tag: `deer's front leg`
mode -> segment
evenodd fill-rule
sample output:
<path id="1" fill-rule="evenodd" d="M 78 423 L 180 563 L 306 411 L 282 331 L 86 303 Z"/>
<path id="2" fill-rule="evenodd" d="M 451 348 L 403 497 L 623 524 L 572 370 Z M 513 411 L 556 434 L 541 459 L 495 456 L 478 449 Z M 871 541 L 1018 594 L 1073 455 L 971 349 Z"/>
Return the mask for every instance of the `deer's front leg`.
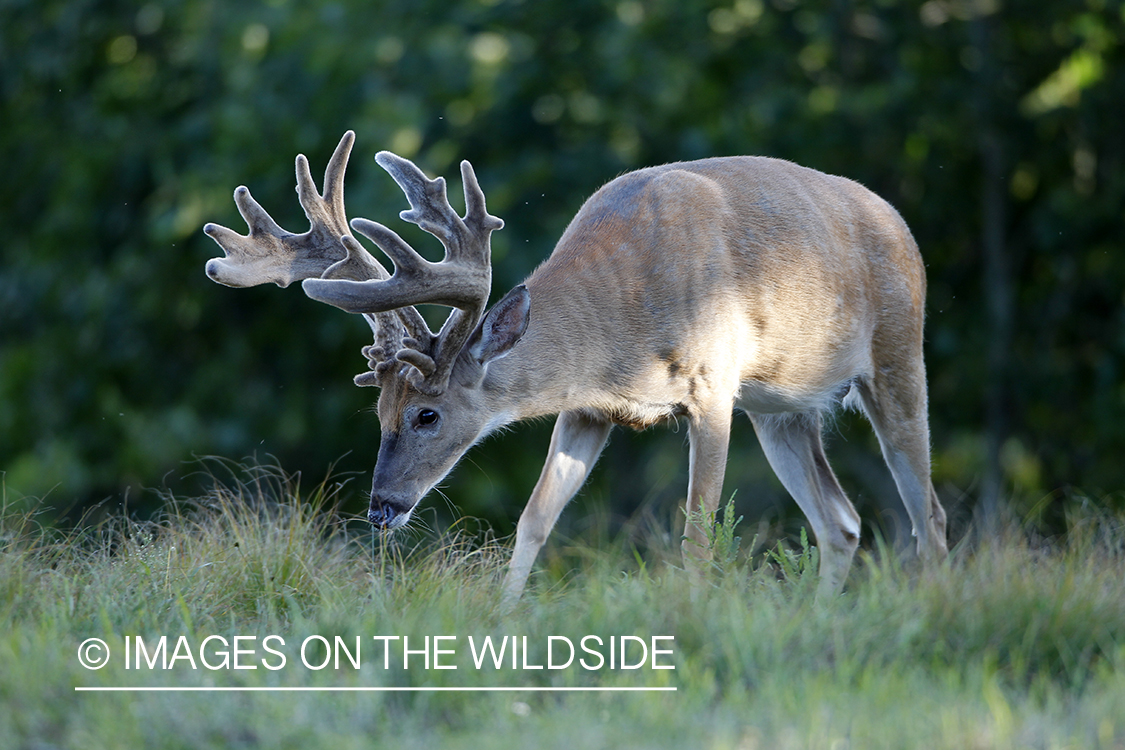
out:
<path id="1" fill-rule="evenodd" d="M 607 440 L 612 424 L 573 412 L 564 412 L 559 415 L 554 428 L 548 456 L 539 479 L 518 523 L 515 546 L 504 586 L 503 606 L 508 609 L 519 598 L 538 553 L 566 504 L 582 486 Z"/>

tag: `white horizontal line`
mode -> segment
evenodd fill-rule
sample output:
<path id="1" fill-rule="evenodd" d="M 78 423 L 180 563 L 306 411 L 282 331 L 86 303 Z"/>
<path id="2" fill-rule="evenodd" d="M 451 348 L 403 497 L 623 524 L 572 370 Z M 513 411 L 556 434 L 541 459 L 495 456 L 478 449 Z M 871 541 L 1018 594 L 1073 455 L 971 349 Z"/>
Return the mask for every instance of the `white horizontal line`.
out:
<path id="1" fill-rule="evenodd" d="M 518 687 L 514 686 L 494 687 L 130 687 L 126 686 L 114 687 L 89 687 L 77 686 L 73 689 L 77 692 L 672 692 L 677 691 L 678 687 Z"/>

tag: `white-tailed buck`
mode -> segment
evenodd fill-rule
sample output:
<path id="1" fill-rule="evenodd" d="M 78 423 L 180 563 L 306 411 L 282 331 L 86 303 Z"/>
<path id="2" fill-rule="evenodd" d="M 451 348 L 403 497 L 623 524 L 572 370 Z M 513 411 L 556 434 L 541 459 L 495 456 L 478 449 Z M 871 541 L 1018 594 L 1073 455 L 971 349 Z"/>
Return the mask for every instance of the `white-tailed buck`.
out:
<path id="1" fill-rule="evenodd" d="M 469 162 L 460 163 L 467 211 L 463 219 L 449 206 L 444 179 L 428 180 L 413 163 L 383 151 L 375 159 L 404 190 L 411 207 L 400 216 L 440 239 L 446 249 L 443 262 L 429 263 L 386 226 L 357 217 L 349 226 L 378 245 L 395 265 L 391 275 L 351 235 L 343 204 L 344 173 L 355 135 L 348 131 L 335 151 L 318 194 L 303 155 L 296 162 L 299 199 L 312 225 L 305 234 L 291 234 L 277 225 L 243 186 L 233 196 L 250 230 L 248 237 L 210 223 L 204 229 L 226 252 L 205 265 L 209 278 L 232 287 L 301 281 L 306 295 L 367 318 L 375 343 L 363 349 L 371 368 L 354 379 L 358 385 L 378 385 L 381 438 L 368 515 L 374 525 L 392 530 L 406 523 L 414 507 L 474 443 L 512 421 L 558 413 L 545 467 L 520 519 L 504 593 L 509 602 L 520 595 L 536 556 L 565 505 L 583 484 L 615 424 L 643 428 L 665 420 L 686 419 L 690 440 L 689 519 L 714 512 L 720 500 L 733 410 L 747 412 L 773 470 L 806 514 L 819 546 L 822 595 L 842 588 L 858 544 L 861 522 L 828 464 L 821 442 L 822 414 L 844 402 L 860 406 L 871 422 L 912 523 L 923 561 L 946 556 L 945 515 L 931 483 L 926 385 L 923 351 L 924 268 L 909 230 L 892 206 L 855 182 L 766 157 L 731 157 L 672 164 L 627 173 L 598 190 L 581 208 L 544 264 L 485 313 L 491 283 L 490 234 L 504 223 L 486 212 L 485 199 Z M 454 308 L 439 333 L 433 333 L 413 306 L 424 302 Z M 707 557 L 705 531 L 688 522 L 684 552 Z"/>

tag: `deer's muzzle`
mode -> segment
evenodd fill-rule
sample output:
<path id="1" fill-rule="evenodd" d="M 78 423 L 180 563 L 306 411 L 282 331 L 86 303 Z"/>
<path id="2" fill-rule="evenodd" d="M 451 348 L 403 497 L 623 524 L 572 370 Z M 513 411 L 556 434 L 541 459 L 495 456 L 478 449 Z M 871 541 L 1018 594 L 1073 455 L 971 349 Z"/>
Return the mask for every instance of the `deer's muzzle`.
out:
<path id="1" fill-rule="evenodd" d="M 377 493 L 372 492 L 371 499 L 367 516 L 370 523 L 379 528 L 389 530 L 400 528 L 408 522 L 412 508 L 403 506 L 397 503 L 380 498 Z"/>

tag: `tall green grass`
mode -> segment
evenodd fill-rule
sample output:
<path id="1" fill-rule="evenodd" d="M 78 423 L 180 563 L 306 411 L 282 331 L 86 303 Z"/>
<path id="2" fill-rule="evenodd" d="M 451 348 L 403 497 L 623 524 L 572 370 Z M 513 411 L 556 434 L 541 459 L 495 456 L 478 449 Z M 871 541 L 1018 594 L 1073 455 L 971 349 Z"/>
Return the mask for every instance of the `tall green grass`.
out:
<path id="1" fill-rule="evenodd" d="M 959 544 L 945 568 L 923 572 L 878 546 L 859 560 L 843 597 L 814 604 L 816 549 L 769 540 L 768 549 L 742 539 L 730 516 L 716 528 L 716 569 L 701 589 L 679 567 L 677 545 L 656 534 L 638 552 L 629 538 L 594 548 L 554 542 L 523 601 L 508 615 L 497 610 L 506 548 L 486 534 L 458 529 L 382 537 L 333 513 L 336 484 L 305 489 L 276 470 L 256 469 L 243 481 L 220 484 L 206 498 L 172 504 L 164 517 L 145 523 L 119 518 L 67 533 L 37 528 L 34 516 L 0 512 L 0 744 L 22 748 L 378 747 L 1043 748 L 1125 748 L 1125 520 L 1086 508 L 1075 512 L 1065 537 L 1046 539 L 1013 525 L 983 541 Z M 539 665 L 548 636 L 674 636 L 673 670 L 474 670 L 466 643 L 467 636 L 527 636 Z M 124 669 L 120 660 L 126 636 L 186 638 L 284 636 L 291 661 L 282 670 Z M 675 686 L 677 692 L 649 693 L 78 693 L 75 686 L 316 687 Z M 373 635 L 457 636 L 456 670 L 403 668 L 398 654 L 385 671 Z M 312 634 L 363 640 L 364 668 L 309 670 L 297 663 L 294 646 Z M 102 670 L 88 671 L 77 663 L 77 646 L 91 636 L 104 639 L 116 658 Z"/>

